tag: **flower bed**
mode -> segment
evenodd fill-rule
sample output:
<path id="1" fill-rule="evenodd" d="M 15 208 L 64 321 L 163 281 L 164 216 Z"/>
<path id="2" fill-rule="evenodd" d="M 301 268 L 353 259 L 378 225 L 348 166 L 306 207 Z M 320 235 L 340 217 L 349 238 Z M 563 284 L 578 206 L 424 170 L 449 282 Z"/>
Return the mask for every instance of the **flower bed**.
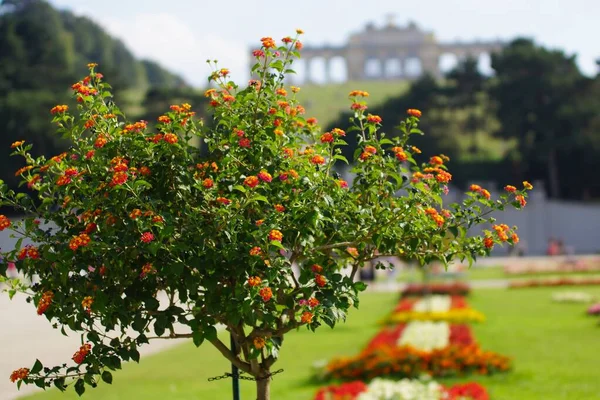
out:
<path id="1" fill-rule="evenodd" d="M 407 326 L 417 326 L 422 327 L 423 322 L 413 322 L 409 324 L 400 324 L 390 327 L 384 327 L 369 343 L 365 349 L 373 349 L 379 346 L 396 346 L 409 345 L 416 347 L 414 343 L 405 343 L 411 339 L 406 339 L 402 340 L 406 331 Z M 461 325 L 451 324 L 447 335 L 448 339 L 446 344 L 457 345 L 470 345 L 475 343 L 470 327 L 468 325 L 460 324 Z M 417 335 L 423 336 L 422 333 L 417 331 Z M 445 323 L 437 323 L 441 325 Z"/>
<path id="2" fill-rule="evenodd" d="M 485 320 L 485 316 L 481 313 L 468 307 L 466 300 L 461 296 L 434 295 L 424 298 L 404 298 L 400 300 L 393 313 L 384 320 L 385 323 L 397 324 L 416 320 L 419 321 L 443 321 L 455 323 L 476 322 L 480 322 Z"/>
<path id="3" fill-rule="evenodd" d="M 587 313 L 589 315 L 600 315 L 600 303 L 595 303 L 597 304 L 594 304 L 588 308 Z"/>
<path id="4" fill-rule="evenodd" d="M 522 288 L 539 287 L 566 286 L 589 285 L 600 285 L 600 278 L 583 278 L 579 279 L 565 278 L 561 278 L 557 279 L 537 279 L 527 280 L 513 281 L 509 283 L 509 288 L 515 289 Z"/>
<path id="5" fill-rule="evenodd" d="M 350 381 L 358 379 L 369 380 L 379 377 L 386 377 L 399 379 L 406 378 L 413 378 L 425 374 L 435 377 L 458 376 L 473 373 L 486 375 L 510 370 L 511 363 L 508 357 L 493 352 L 483 351 L 477 344 L 465 345 L 450 345 L 442 349 L 435 349 L 429 352 L 417 350 L 410 346 L 388 346 L 384 345 L 366 350 L 356 356 L 335 359 L 329 362 L 322 373 L 322 377 L 326 380 L 339 380 Z"/>
<path id="6" fill-rule="evenodd" d="M 409 284 L 401 293 L 401 297 L 421 297 L 430 294 L 434 294 L 466 296 L 470 294 L 470 287 L 468 284 L 460 282 L 456 282 L 451 284 Z"/>
<path id="7" fill-rule="evenodd" d="M 398 381 L 394 381 L 382 379 L 375 379 L 368 385 L 360 381 L 355 381 L 338 385 L 333 385 L 320 389 L 313 400 L 387 400 L 391 399 L 396 400 L 489 400 L 489 396 L 486 389 L 478 383 L 471 382 L 464 384 L 458 384 L 447 388 L 434 381 L 425 381 L 405 379 Z"/>
<path id="8" fill-rule="evenodd" d="M 595 297 L 589 293 L 581 292 L 562 292 L 560 293 L 555 293 L 552 295 L 552 299 L 554 302 L 565 303 L 590 303 L 594 301 Z"/>

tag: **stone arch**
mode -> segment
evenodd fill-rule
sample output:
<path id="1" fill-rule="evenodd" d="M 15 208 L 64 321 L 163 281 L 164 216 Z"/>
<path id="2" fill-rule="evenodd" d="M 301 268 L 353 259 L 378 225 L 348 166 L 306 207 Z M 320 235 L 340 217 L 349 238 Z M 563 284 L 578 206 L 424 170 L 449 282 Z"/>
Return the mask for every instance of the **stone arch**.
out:
<path id="1" fill-rule="evenodd" d="M 383 70 L 381 61 L 377 58 L 372 57 L 366 59 L 364 67 L 364 74 L 367 79 L 380 79 L 383 75 Z"/>
<path id="2" fill-rule="evenodd" d="M 321 84 L 326 83 L 327 78 L 326 63 L 326 58 L 318 56 L 310 59 L 310 60 L 307 64 L 307 68 L 306 83 L 312 83 Z"/>
<path id="3" fill-rule="evenodd" d="M 393 57 L 394 58 L 389 58 L 385 60 L 384 67 L 384 76 L 387 78 L 398 78 L 402 77 L 404 72 L 402 67 L 402 63 L 399 58 Z"/>
<path id="4" fill-rule="evenodd" d="M 331 82 L 344 82 L 348 81 L 348 67 L 346 58 L 342 56 L 336 56 L 328 60 L 329 66 L 329 75 Z"/>
<path id="5" fill-rule="evenodd" d="M 423 74 L 423 64 L 421 60 L 417 57 L 409 57 L 405 59 L 404 66 L 404 75 L 409 78 L 417 78 Z"/>
<path id="6" fill-rule="evenodd" d="M 491 56 L 488 52 L 484 52 L 479 54 L 478 54 L 476 58 L 477 60 L 477 64 L 479 72 L 486 76 L 490 76 L 494 74 L 494 71 L 491 64 Z"/>
<path id="7" fill-rule="evenodd" d="M 460 58 L 454 53 L 449 52 L 445 53 L 442 53 L 439 58 L 439 66 L 440 72 L 444 75 L 453 70 L 459 64 Z"/>
<path id="8" fill-rule="evenodd" d="M 306 59 L 300 59 L 294 60 L 293 65 L 292 63 L 291 69 L 295 71 L 295 74 L 290 74 L 286 76 L 289 77 L 290 83 L 294 85 L 298 85 L 303 84 L 306 80 L 307 68 L 308 64 Z"/>

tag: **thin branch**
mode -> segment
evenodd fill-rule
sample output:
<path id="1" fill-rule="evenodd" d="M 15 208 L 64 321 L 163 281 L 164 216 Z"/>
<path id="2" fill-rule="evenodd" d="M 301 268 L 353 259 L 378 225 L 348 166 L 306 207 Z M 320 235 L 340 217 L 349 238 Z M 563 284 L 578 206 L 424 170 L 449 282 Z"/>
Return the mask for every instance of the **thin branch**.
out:
<path id="1" fill-rule="evenodd" d="M 213 339 L 209 339 L 210 343 L 212 343 L 215 348 L 227 359 L 241 370 L 247 373 L 252 374 L 250 364 L 244 362 L 235 356 L 228 347 L 217 338 Z"/>

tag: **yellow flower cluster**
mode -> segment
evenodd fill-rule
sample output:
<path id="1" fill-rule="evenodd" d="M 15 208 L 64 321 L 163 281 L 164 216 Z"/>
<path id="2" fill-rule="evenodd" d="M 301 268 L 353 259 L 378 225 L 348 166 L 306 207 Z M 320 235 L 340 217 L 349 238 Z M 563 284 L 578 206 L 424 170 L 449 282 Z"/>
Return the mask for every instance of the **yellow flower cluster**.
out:
<path id="1" fill-rule="evenodd" d="M 384 323 L 389 324 L 403 323 L 411 321 L 443 321 L 451 323 L 484 322 L 485 318 L 484 314 L 471 308 L 460 308 L 442 312 L 429 312 L 407 311 L 398 312 L 393 314 L 383 321 Z"/>

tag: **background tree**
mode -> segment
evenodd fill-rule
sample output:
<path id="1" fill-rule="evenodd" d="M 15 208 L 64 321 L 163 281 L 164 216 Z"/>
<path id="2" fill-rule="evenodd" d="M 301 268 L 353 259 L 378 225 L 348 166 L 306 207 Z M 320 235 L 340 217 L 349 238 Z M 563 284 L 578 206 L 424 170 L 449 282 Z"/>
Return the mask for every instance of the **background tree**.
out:
<path id="1" fill-rule="evenodd" d="M 45 116 L 50 108 L 59 100 L 73 107 L 75 103 L 69 97 L 68 86 L 86 73 L 86 64 L 91 60 L 102 63 L 104 73 L 118 88 L 115 95 L 125 112 L 134 117 L 147 114 L 145 107 L 154 108 L 149 99 L 142 106 L 145 90 L 154 88 L 173 89 L 187 86 L 182 78 L 169 72 L 154 62 L 137 60 L 121 42 L 111 37 L 98 25 L 86 17 L 77 16 L 67 11 L 58 11 L 44 0 L 5 0 L 0 2 L 0 147 L 0 178 L 15 188 L 18 180 L 9 172 L 18 168 L 14 159 L 9 158 L 7 149 L 14 141 L 25 139 L 36 146 L 36 150 L 50 158 L 66 149 L 69 143 L 53 134 L 53 128 Z"/>
<path id="2" fill-rule="evenodd" d="M 499 133 L 502 137 L 516 139 L 518 155 L 521 161 L 518 173 L 522 176 L 526 175 L 534 179 L 542 179 L 547 182 L 550 196 L 556 198 L 560 197 L 563 190 L 570 182 L 561 183 L 560 168 L 567 170 L 578 147 L 578 141 L 573 139 L 581 134 L 581 122 L 572 106 L 577 100 L 586 84 L 585 79 L 576 66 L 574 56 L 567 56 L 561 51 L 548 49 L 538 46 L 530 39 L 517 39 L 512 42 L 500 53 L 492 55 L 492 66 L 496 74 L 495 82 L 491 93 L 498 106 L 498 116 L 502 123 Z"/>

